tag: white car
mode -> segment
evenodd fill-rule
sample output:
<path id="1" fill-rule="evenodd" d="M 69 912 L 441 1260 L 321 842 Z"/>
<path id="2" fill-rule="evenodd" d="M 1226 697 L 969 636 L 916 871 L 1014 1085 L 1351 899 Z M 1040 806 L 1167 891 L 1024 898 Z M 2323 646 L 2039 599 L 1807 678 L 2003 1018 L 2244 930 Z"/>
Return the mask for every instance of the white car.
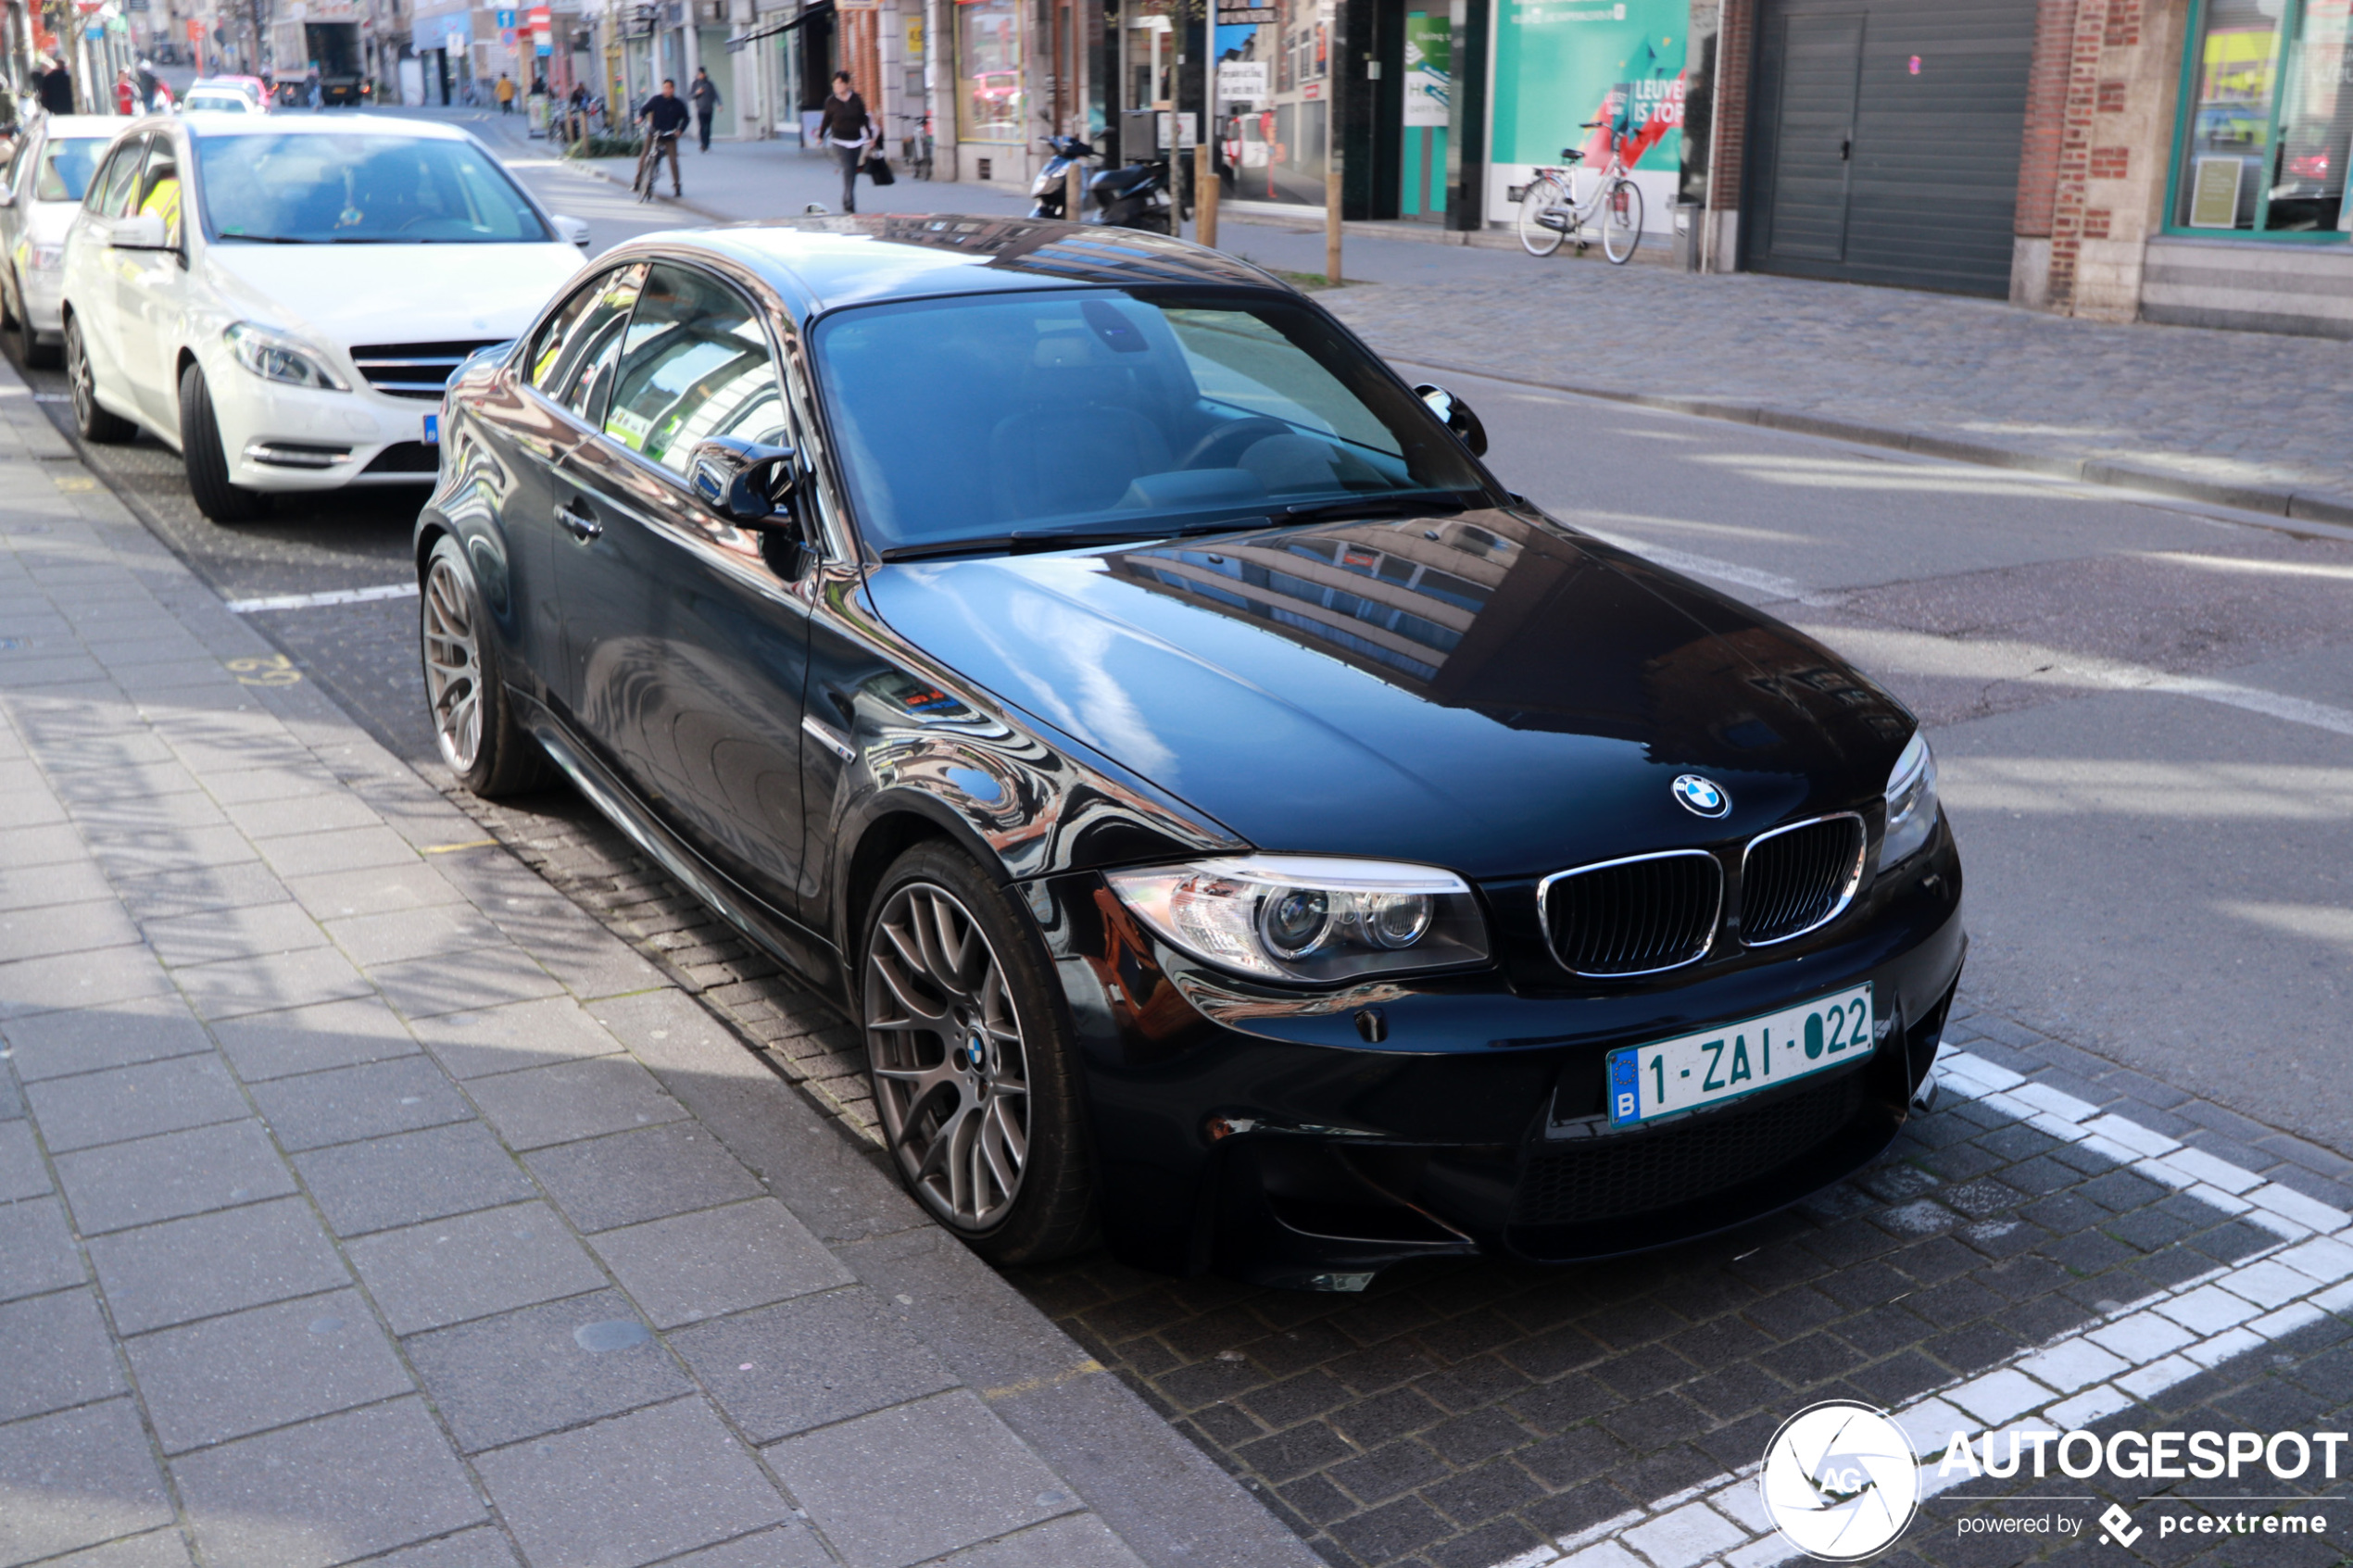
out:
<path id="1" fill-rule="evenodd" d="M 445 381 L 471 353 L 515 337 L 579 267 L 587 225 L 546 212 L 474 138 L 451 126 L 369 116 L 150 116 L 121 135 L 66 232 L 61 329 L 75 423 L 92 442 L 126 441 L 142 426 L 182 451 L 193 496 L 205 515 L 224 523 L 257 516 L 273 493 L 431 482 L 437 468 L 437 415 Z"/>
<path id="2" fill-rule="evenodd" d="M 0 318 L 18 332 L 23 363 L 33 368 L 55 365 L 62 329 L 59 311 L 63 239 L 90 178 L 124 122 L 116 116 L 47 116 L 38 118 L 19 144 L 0 183 Z"/>
<path id="3" fill-rule="evenodd" d="M 178 107 L 182 113 L 225 113 L 257 115 L 264 112 L 260 106 L 245 94 L 233 90 L 199 87 L 192 90 Z"/>

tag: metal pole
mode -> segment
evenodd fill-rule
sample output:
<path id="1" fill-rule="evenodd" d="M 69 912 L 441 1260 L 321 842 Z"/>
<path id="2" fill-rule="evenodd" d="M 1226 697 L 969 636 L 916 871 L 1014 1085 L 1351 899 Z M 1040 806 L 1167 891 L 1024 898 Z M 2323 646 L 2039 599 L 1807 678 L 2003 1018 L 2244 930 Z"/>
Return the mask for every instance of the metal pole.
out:
<path id="1" fill-rule="evenodd" d="M 1219 184 L 1214 163 L 1212 143 L 1206 137 L 1198 143 L 1195 151 L 1195 176 L 1198 243 L 1212 249 L 1217 247 L 1217 236 Z"/>

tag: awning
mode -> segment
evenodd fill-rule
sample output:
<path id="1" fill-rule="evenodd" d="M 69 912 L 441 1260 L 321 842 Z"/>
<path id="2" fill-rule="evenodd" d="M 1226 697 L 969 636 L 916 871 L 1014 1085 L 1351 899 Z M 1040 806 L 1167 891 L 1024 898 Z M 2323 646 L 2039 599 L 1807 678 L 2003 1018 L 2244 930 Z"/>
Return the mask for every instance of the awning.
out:
<path id="1" fill-rule="evenodd" d="M 818 4 L 808 6 L 788 19 L 755 26 L 753 30 L 726 41 L 729 53 L 737 52 L 749 44 L 789 31 L 818 17 L 833 15 L 836 6 L 833 0 L 819 0 Z"/>

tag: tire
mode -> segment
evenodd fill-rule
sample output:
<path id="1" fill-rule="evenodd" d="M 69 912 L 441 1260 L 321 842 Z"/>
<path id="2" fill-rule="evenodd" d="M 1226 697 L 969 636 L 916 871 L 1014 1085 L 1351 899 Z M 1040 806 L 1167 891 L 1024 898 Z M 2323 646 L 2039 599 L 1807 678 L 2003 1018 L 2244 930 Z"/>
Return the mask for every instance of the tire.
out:
<path id="1" fill-rule="evenodd" d="M 517 722 L 503 677 L 501 658 L 465 553 L 457 540 L 444 534 L 430 552 L 422 582 L 419 632 L 429 717 L 442 758 L 471 794 L 496 799 L 541 788 L 552 782 L 553 771 L 542 748 Z"/>
<path id="2" fill-rule="evenodd" d="M 225 524 L 252 521 L 267 509 L 267 498 L 255 491 L 230 483 L 229 467 L 207 383 L 200 369 L 192 363 L 182 371 L 179 386 L 179 408 L 182 452 L 191 495 L 201 513 L 214 522 Z"/>
<path id="3" fill-rule="evenodd" d="M 1624 265 L 1638 250 L 1643 225 L 1643 207 L 1641 190 L 1630 181 L 1619 179 L 1604 195 L 1602 205 L 1603 246 L 1606 258 L 1614 265 Z"/>
<path id="4" fill-rule="evenodd" d="M 103 408 L 95 399 L 94 374 L 88 359 L 79 316 L 69 316 L 64 326 L 64 353 L 74 425 L 79 434 L 90 443 L 107 445 L 128 443 L 135 437 L 136 426 Z"/>
<path id="5" fill-rule="evenodd" d="M 861 1006 L 878 1118 L 901 1181 L 930 1215 L 991 1263 L 1042 1263 L 1092 1246 L 1097 1231 L 1091 1164 L 1071 1031 L 1041 943 L 1029 916 L 962 851 L 941 841 L 926 841 L 908 849 L 886 872 L 870 900 L 861 950 Z"/>
<path id="6" fill-rule="evenodd" d="M 26 369 L 55 369 L 61 358 L 60 346 L 55 342 L 44 342 L 30 321 L 29 313 L 23 304 L 21 279 L 12 272 L 10 278 L 11 286 L 6 294 L 7 324 L 17 334 L 19 363 Z"/>
<path id="7" fill-rule="evenodd" d="M 1519 241 L 1527 254 L 1540 257 L 1550 257 L 1560 248 L 1566 234 L 1565 228 L 1550 228 L 1539 221 L 1541 215 L 1553 208 L 1570 206 L 1570 194 L 1558 180 L 1549 174 L 1535 181 L 1524 191 L 1516 223 Z"/>

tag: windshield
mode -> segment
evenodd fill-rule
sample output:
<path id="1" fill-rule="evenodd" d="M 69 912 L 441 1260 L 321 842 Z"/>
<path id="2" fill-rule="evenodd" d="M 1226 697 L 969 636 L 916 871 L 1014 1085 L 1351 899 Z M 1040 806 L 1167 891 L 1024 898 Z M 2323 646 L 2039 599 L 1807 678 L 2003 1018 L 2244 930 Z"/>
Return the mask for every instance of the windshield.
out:
<path id="1" fill-rule="evenodd" d="M 39 201 L 80 202 L 103 153 L 109 144 L 107 138 L 77 138 L 45 143 L 36 180 L 34 198 Z"/>
<path id="2" fill-rule="evenodd" d="M 1026 294 L 859 307 L 824 320 L 814 342 L 822 384 L 862 529 L 882 552 L 1029 533 L 1152 535 L 1223 520 L 1255 521 L 1353 502 L 1378 508 L 1383 496 L 1428 495 L 1434 506 L 1478 501 L 1486 483 L 1462 446 L 1372 359 L 1314 310 L 1287 301 L 1106 290 Z"/>
<path id="3" fill-rule="evenodd" d="M 204 213 L 217 239 L 313 244 L 535 243 L 552 239 L 536 212 L 501 169 L 470 142 L 396 134 L 198 135 L 194 144 Z"/>

